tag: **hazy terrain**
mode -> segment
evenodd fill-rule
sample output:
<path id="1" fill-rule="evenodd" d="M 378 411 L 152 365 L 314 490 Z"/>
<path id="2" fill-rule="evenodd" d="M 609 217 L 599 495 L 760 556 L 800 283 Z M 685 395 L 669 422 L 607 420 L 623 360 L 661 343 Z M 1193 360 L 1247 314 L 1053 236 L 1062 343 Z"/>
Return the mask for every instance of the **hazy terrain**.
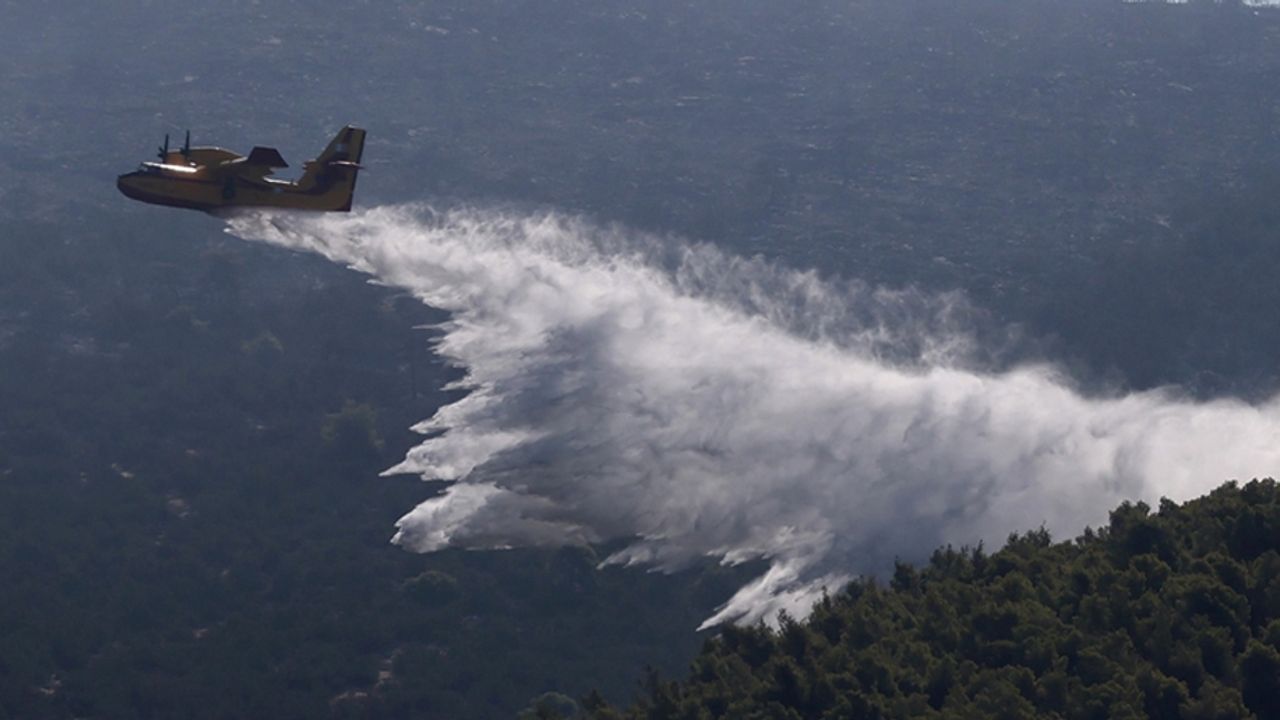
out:
<path id="1" fill-rule="evenodd" d="M 416 555 L 388 545 L 396 520 L 440 488 L 409 477 L 377 478 L 419 440 L 408 428 L 462 394 L 441 389 L 460 376 L 430 352 L 443 313 L 323 260 L 229 237 L 220 219 L 126 202 L 113 178 L 151 156 L 166 131 L 239 150 L 273 144 L 297 167 L 348 121 L 370 130 L 357 206 L 416 203 L 586 215 L 595 223 L 713 244 L 732 257 L 760 254 L 780 267 L 920 292 L 964 291 L 960 324 L 976 340 L 966 366 L 991 373 L 1028 359 L 1053 361 L 1090 398 L 1175 383 L 1174 397 L 1265 399 L 1277 389 L 1277 191 L 1280 14 L 1235 4 L 1152 5 L 1093 0 L 814 2 L 801 9 L 767 2 L 621 2 L 221 3 L 197 10 L 150 2 L 0 4 L 0 314 L 0 716 L 349 716 L 506 717 L 544 690 L 580 694 L 593 686 L 623 700 L 647 663 L 678 672 L 700 642 L 693 630 L 760 568 L 696 569 L 670 577 L 595 565 L 621 547 Z"/>

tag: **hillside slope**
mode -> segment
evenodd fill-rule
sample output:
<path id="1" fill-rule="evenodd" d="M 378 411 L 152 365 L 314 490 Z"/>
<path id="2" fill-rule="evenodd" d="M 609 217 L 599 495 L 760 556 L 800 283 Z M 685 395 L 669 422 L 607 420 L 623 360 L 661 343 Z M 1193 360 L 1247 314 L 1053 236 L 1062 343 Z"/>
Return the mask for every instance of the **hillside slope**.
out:
<path id="1" fill-rule="evenodd" d="M 588 697 L 590 718 L 1280 718 L 1280 486 L 1272 479 L 1226 484 L 1207 496 L 1180 506 L 1165 500 L 1154 514 L 1145 504 L 1123 504 L 1111 513 L 1109 526 L 1057 544 L 1042 530 L 1013 536 L 1006 547 L 991 555 L 980 549 L 940 549 L 923 569 L 900 564 L 887 587 L 867 579 L 822 603 L 805 623 L 784 618 L 779 630 L 729 628 L 705 646 L 685 681 L 669 682 L 649 677 L 644 698 L 631 709 L 617 710 Z"/>

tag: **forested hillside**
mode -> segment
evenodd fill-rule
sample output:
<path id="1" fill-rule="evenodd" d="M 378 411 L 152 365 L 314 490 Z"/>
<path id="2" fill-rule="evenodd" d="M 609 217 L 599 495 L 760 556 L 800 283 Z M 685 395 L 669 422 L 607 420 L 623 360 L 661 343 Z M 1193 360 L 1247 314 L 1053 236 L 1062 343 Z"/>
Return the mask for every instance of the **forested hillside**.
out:
<path id="1" fill-rule="evenodd" d="M 806 622 L 785 619 L 777 631 L 761 628 L 728 628 L 705 646 L 686 679 L 673 683 L 650 676 L 642 701 L 622 711 L 588 698 L 586 715 L 597 719 L 812 718 L 1273 718 L 1280 717 L 1280 484 L 1266 480 L 1224 485 L 1210 495 L 1180 506 L 1164 500 L 1156 513 L 1142 503 L 1116 507 L 1107 527 L 1055 544 L 1043 530 L 1013 536 L 1002 550 L 991 555 L 978 548 L 940 548 L 923 568 L 901 563 L 887 585 L 868 578 L 821 603 Z M 542 716 L 555 717 L 549 702 Z"/>

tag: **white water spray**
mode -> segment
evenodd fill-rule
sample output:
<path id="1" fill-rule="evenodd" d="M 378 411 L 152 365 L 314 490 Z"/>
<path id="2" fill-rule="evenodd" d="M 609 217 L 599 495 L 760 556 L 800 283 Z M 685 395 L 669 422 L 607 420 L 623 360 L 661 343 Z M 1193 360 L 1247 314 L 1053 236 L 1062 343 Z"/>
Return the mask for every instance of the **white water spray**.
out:
<path id="1" fill-rule="evenodd" d="M 709 556 L 730 563 L 762 558 L 771 566 L 703 625 L 772 618 L 782 609 L 802 617 L 824 588 L 835 591 L 856 573 L 884 572 L 896 558 L 920 559 L 942 543 L 1000 545 L 1010 532 L 1044 527 L 1059 536 L 1072 536 L 1123 500 L 1188 499 L 1226 480 L 1274 474 L 1280 465 L 1280 400 L 1253 406 L 1229 399 L 1197 404 L 1156 391 L 1103 399 L 1085 399 L 1044 366 L 987 373 L 966 369 L 952 359 L 976 348 L 948 326 L 964 308 L 959 299 L 831 285 L 815 277 L 714 251 L 654 241 L 552 215 L 524 216 L 493 211 L 378 208 L 343 217 L 252 214 L 228 220 L 235 235 L 322 254 L 453 313 L 436 350 L 464 370 L 467 394 L 415 428 L 429 437 L 388 473 L 413 473 L 454 483 L 401 518 L 394 541 L 411 550 L 561 545 L 627 538 L 631 542 L 606 562 L 675 569 Z"/>

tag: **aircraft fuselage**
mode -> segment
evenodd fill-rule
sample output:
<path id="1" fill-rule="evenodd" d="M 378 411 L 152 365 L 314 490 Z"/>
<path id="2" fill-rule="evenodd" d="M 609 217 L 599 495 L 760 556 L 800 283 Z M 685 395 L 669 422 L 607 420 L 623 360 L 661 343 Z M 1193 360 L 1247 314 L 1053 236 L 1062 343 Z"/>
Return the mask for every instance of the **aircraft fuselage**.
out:
<path id="1" fill-rule="evenodd" d="M 345 211 L 350 209 L 364 138 L 364 130 L 348 127 L 343 129 L 317 159 L 306 163 L 303 175 L 296 183 L 268 177 L 276 167 L 285 167 L 284 161 L 273 148 L 256 148 L 247 158 L 221 148 L 185 148 L 179 151 L 161 150 L 161 162 L 143 162 L 136 171 L 118 176 L 117 187 L 125 196 L 148 203 L 209 211 L 232 207 L 272 207 L 324 211 Z"/>

